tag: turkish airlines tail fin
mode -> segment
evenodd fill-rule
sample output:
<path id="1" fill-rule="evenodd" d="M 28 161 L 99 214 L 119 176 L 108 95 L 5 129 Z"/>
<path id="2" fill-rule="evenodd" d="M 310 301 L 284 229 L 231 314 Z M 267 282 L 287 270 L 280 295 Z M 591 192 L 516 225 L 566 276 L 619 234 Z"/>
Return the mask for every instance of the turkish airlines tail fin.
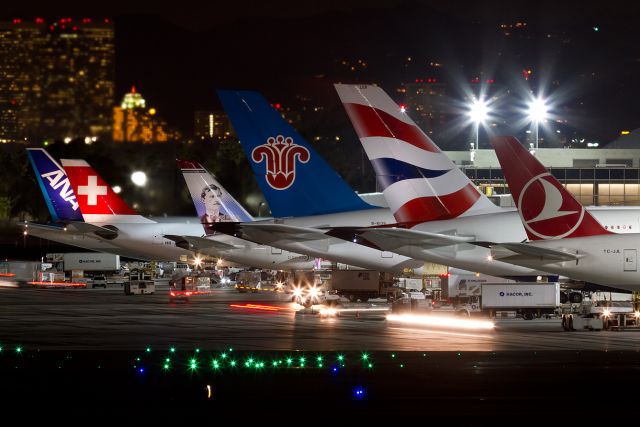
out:
<path id="1" fill-rule="evenodd" d="M 77 159 L 62 159 L 61 161 L 75 194 L 83 216 L 84 220 L 91 223 L 117 223 L 151 223 L 155 222 L 138 214 L 125 203 L 86 161 Z"/>
<path id="2" fill-rule="evenodd" d="M 501 210 L 479 191 L 467 177 L 380 87 L 368 85 L 355 85 L 335 84 L 336 89 L 375 171 L 380 186 L 397 222 L 420 222 L 449 219 L 464 215 L 495 212 Z"/>
<path id="3" fill-rule="evenodd" d="M 68 178 L 63 168 L 49 155 L 47 151 L 41 148 L 27 148 L 27 153 L 49 211 L 54 222 L 82 222 L 83 220 L 76 197 Z"/>
<path id="4" fill-rule="evenodd" d="M 318 154 L 308 142 L 302 138 L 260 94 L 252 91 L 235 91 L 219 90 L 218 95 L 231 121 L 274 217 L 307 216 L 367 209 L 374 207 L 361 200 L 353 190 Z"/>
<path id="5" fill-rule="evenodd" d="M 198 216 L 201 220 L 206 234 L 209 235 L 215 233 L 211 227 L 214 223 L 221 222 L 248 222 L 253 221 L 252 217 L 222 186 L 202 165 L 197 162 L 178 160 L 178 165 L 182 172 L 195 206 Z"/>
<path id="6" fill-rule="evenodd" d="M 532 154 L 525 149 L 515 137 L 496 137 L 491 141 L 494 148 L 513 197 L 530 240 L 553 239 L 590 236 L 611 233 L 599 223 L 589 213 Z"/>

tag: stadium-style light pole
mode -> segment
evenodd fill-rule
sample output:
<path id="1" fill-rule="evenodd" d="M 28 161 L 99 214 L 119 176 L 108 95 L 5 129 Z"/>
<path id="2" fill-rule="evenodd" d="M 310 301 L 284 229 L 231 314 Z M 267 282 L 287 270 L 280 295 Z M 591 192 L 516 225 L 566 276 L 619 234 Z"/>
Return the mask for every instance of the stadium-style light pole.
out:
<path id="1" fill-rule="evenodd" d="M 528 118 L 534 123 L 535 127 L 535 150 L 538 151 L 539 127 L 539 123 L 543 121 L 547 118 L 548 108 L 545 100 L 541 98 L 537 98 L 529 103 Z"/>
<path id="2" fill-rule="evenodd" d="M 469 106 L 468 116 L 475 125 L 475 150 L 478 150 L 479 146 L 479 128 L 481 124 L 487 120 L 489 112 L 489 108 L 485 100 L 479 99 L 474 99 Z"/>

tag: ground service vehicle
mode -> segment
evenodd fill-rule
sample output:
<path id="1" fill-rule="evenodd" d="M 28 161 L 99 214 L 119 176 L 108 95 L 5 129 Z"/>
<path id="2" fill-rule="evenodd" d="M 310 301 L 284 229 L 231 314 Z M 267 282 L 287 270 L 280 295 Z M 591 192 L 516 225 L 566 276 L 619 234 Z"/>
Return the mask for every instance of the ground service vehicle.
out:
<path id="1" fill-rule="evenodd" d="M 191 297 L 197 295 L 209 295 L 211 292 L 211 281 L 209 276 L 183 276 L 170 282 L 169 300 L 172 302 L 176 300 L 187 300 Z"/>
<path id="2" fill-rule="evenodd" d="M 339 295 L 348 298 L 351 302 L 359 300 L 365 302 L 372 298 L 386 298 L 390 295 L 396 296 L 400 294 L 403 290 L 393 285 L 396 283 L 392 275 L 374 270 L 334 270 L 331 275 L 330 285 L 331 289 Z"/>
<path id="3" fill-rule="evenodd" d="M 589 294 L 577 304 L 573 303 L 564 304 L 562 308 L 562 326 L 565 331 L 584 330 L 584 329 L 595 330 L 621 329 L 640 326 L 640 312 L 632 299 L 630 299 L 631 295 L 625 294 L 616 294 L 614 298 L 609 292 L 609 298 L 606 297 L 607 292 L 595 292 Z"/>
<path id="4" fill-rule="evenodd" d="M 263 271 L 243 271 L 238 273 L 237 272 L 235 288 L 241 293 L 246 292 L 271 291 L 275 291 L 276 287 L 273 281 L 267 272 Z"/>
<path id="5" fill-rule="evenodd" d="M 107 280 L 105 276 L 103 275 L 98 275 L 93 277 L 92 282 L 92 288 L 94 288 L 100 286 L 106 288 L 107 284 Z"/>
<path id="6" fill-rule="evenodd" d="M 74 253 L 64 253 L 63 255 L 64 271 L 78 270 L 89 271 L 115 271 L 120 270 L 120 259 L 119 255 L 116 255 L 104 253 L 80 252 L 76 252 Z"/>
<path id="7" fill-rule="evenodd" d="M 467 305 L 470 312 L 479 311 L 487 314 L 491 317 L 513 317 L 520 316 L 527 320 L 547 314 L 554 314 L 560 305 L 560 283 L 542 283 L 516 282 L 514 283 L 483 283 L 481 296 L 478 307 L 476 302 L 472 301 Z"/>
<path id="8" fill-rule="evenodd" d="M 153 280 L 151 271 L 147 270 L 139 270 L 135 269 L 130 272 L 129 281 L 125 282 L 124 287 L 124 292 L 126 295 L 143 294 L 151 294 L 155 293 L 155 284 Z"/>

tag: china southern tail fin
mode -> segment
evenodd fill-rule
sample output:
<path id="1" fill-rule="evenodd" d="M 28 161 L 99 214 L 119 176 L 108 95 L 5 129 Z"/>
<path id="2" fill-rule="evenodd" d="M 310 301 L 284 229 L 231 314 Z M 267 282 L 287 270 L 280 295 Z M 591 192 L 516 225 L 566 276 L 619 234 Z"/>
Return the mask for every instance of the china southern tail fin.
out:
<path id="1" fill-rule="evenodd" d="M 86 161 L 77 159 L 61 159 L 62 164 L 72 186 L 85 221 L 91 223 L 102 223 L 106 222 L 113 223 L 151 223 L 155 222 L 138 214 L 125 203 L 97 173 Z"/>
<path id="2" fill-rule="evenodd" d="M 236 222 L 248 222 L 253 221 L 252 217 L 222 186 L 202 165 L 197 162 L 178 160 L 178 165 L 182 172 L 195 206 L 198 216 L 201 219 L 206 235 L 215 233 L 210 226 L 214 223 L 231 221 Z"/>
<path id="3" fill-rule="evenodd" d="M 361 200 L 353 190 L 318 154 L 309 143 L 300 136 L 260 94 L 250 91 L 233 91 L 219 90 L 218 95 L 232 123 L 267 201 L 274 217 L 306 216 L 369 209 L 374 207 Z"/>
<path id="4" fill-rule="evenodd" d="M 554 239 L 587 236 L 605 234 L 610 234 L 560 183 L 536 158 L 525 149 L 515 137 L 495 137 L 492 143 L 513 197 L 530 240 Z"/>
<path id="5" fill-rule="evenodd" d="M 435 144 L 381 88 L 369 85 L 355 85 L 335 84 L 336 89 L 375 171 L 380 186 L 397 222 L 422 222 L 449 219 L 465 215 L 496 212 L 501 210 L 480 192 L 468 178 Z"/>
<path id="6" fill-rule="evenodd" d="M 27 148 L 28 156 L 43 195 L 52 218 L 54 222 L 79 222 L 83 221 L 82 215 L 74 192 L 67 176 L 63 168 L 49 155 L 47 151 L 41 148 Z"/>

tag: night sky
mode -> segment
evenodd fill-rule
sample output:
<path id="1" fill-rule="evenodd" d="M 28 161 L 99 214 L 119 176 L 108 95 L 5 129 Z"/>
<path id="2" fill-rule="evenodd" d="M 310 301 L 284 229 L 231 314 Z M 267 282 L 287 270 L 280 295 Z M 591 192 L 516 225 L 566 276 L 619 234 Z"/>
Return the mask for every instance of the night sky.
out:
<path id="1" fill-rule="evenodd" d="M 445 64 L 438 77 L 452 85 L 462 84 L 475 75 L 482 75 L 512 87 L 525 66 L 535 70 L 530 87 L 563 94 L 563 104 L 557 107 L 571 117 L 574 125 L 593 137 L 610 142 L 620 130 L 640 127 L 637 100 L 640 96 L 640 52 L 637 5 L 618 1 L 597 5 L 569 1 L 557 6 L 550 2 L 512 1 L 504 4 L 486 2 L 449 4 L 396 0 L 388 1 L 240 2 L 216 2 L 200 5 L 188 1 L 154 6 L 84 4 L 67 7 L 63 4 L 37 6 L 11 5 L 1 13 L 4 18 L 108 17 L 114 20 L 116 31 L 116 103 L 133 84 L 168 122 L 186 133 L 192 132 L 193 110 L 220 108 L 214 92 L 218 88 L 256 89 L 263 92 L 269 100 L 300 109 L 300 97 L 309 98 L 306 103 L 338 108 L 338 99 L 330 85 L 335 82 L 376 83 L 391 93 L 402 83 L 433 74 L 427 62 L 436 61 Z M 498 25 L 526 21 L 527 31 L 505 38 Z M 365 59 L 368 68 L 350 72 L 340 61 L 352 62 Z M 406 57 L 412 57 L 412 64 L 406 65 Z"/>

